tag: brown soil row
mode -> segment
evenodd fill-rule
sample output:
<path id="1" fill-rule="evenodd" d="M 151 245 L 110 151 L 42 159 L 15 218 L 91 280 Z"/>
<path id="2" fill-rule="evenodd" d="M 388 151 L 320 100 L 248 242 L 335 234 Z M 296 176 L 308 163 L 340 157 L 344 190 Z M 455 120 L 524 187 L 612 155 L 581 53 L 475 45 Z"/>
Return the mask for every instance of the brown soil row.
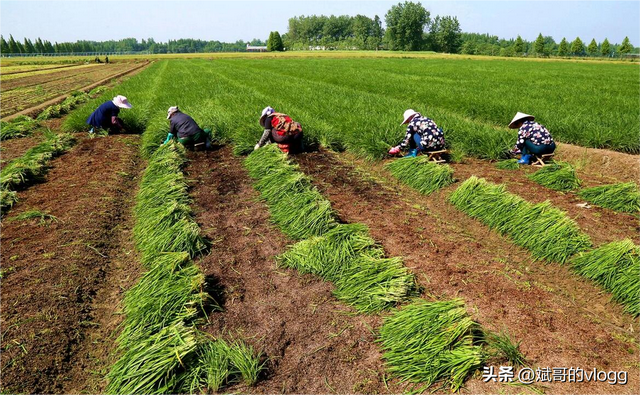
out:
<path id="1" fill-rule="evenodd" d="M 637 393 L 640 388 L 639 372 L 637 363 L 639 350 L 637 341 L 638 323 L 598 287 L 574 274 L 565 266 L 532 261 L 530 254 L 453 207 L 446 201 L 449 191 L 442 191 L 426 197 L 396 181 L 380 164 L 360 163 L 354 168 L 346 157 L 339 158 L 328 152 L 301 154 L 296 159 L 304 172 L 310 175 L 323 194 L 329 199 L 343 221 L 364 223 L 369 227 L 374 238 L 382 244 L 389 255 L 404 257 L 406 265 L 413 270 L 428 295 L 447 298 L 462 297 L 476 320 L 491 330 L 507 329 L 514 339 L 522 341 L 521 348 L 534 367 L 579 367 L 587 369 L 623 370 L 629 372 L 629 383 L 623 387 L 600 383 L 550 384 L 547 392 L 558 393 Z M 506 389 L 490 387 L 479 379 L 471 379 L 466 386 L 472 393 L 494 393 Z M 483 168 L 474 168 L 474 174 L 484 177 Z"/>
<path id="2" fill-rule="evenodd" d="M 103 388 L 103 377 L 112 362 L 111 355 L 121 319 L 117 311 L 122 292 L 138 278 L 137 258 L 131 241 L 132 209 L 140 166 L 138 155 L 139 136 L 113 136 L 84 140 L 66 154 L 54 160 L 45 183 L 39 184 L 19 193 L 20 201 L 2 222 L 2 298 L 0 302 L 2 330 L 1 380 L 3 393 L 76 393 L 80 392 L 99 393 Z M 42 223 L 38 220 L 9 221 L 13 217 L 33 208 L 55 216 L 58 220 Z"/>
<path id="3" fill-rule="evenodd" d="M 14 89 L 25 88 L 32 86 L 44 84 L 50 84 L 63 79 L 76 78 L 81 77 L 82 75 L 94 73 L 98 71 L 103 72 L 107 69 L 101 69 L 101 65 L 95 64 L 69 70 L 59 70 L 49 73 L 24 76 L 15 78 L 2 82 L 3 94 Z"/>

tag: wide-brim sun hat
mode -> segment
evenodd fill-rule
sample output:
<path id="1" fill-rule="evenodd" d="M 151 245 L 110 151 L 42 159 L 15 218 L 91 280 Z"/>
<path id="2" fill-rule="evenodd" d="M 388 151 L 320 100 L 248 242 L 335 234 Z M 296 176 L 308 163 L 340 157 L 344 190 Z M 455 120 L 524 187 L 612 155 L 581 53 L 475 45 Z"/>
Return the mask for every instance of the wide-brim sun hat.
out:
<path id="1" fill-rule="evenodd" d="M 272 107 L 268 106 L 262 110 L 261 116 L 259 122 L 262 127 L 266 126 L 264 124 L 264 122 L 265 118 L 274 113 L 275 113 L 275 111 Z"/>
<path id="2" fill-rule="evenodd" d="M 412 109 L 409 109 L 404 112 L 403 117 L 404 118 L 402 123 L 400 124 L 403 125 L 410 121 L 418 112 Z"/>
<path id="3" fill-rule="evenodd" d="M 115 105 L 120 108 L 128 108 L 128 109 L 132 108 L 132 106 L 128 101 L 126 97 L 121 95 L 117 95 L 119 96 L 114 97 L 112 101 L 114 105 Z"/>
<path id="4" fill-rule="evenodd" d="M 517 113 L 509 124 L 508 127 L 512 129 L 516 128 L 515 127 L 514 124 L 522 120 L 524 120 L 528 119 L 533 121 L 535 118 L 534 116 L 519 112 L 517 112 Z"/>
<path id="5" fill-rule="evenodd" d="M 178 106 L 171 106 L 173 107 L 169 107 L 167 117 L 167 119 L 170 119 L 171 115 L 179 111 L 179 110 Z"/>

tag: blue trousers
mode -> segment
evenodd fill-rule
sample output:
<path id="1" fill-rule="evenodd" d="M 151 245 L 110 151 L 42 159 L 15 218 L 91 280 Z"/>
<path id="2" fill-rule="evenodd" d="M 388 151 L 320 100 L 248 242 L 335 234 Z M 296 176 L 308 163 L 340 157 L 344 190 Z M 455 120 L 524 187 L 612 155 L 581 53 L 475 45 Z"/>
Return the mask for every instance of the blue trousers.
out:
<path id="1" fill-rule="evenodd" d="M 412 138 L 409 143 L 410 143 L 410 148 L 412 149 L 416 148 L 420 151 L 427 151 L 427 152 L 440 150 L 445 148 L 428 148 L 423 147 L 421 137 L 418 133 L 414 133 Z"/>
<path id="2" fill-rule="evenodd" d="M 538 155 L 550 154 L 554 152 L 556 147 L 555 142 L 547 145 L 536 145 L 529 140 L 526 140 L 524 146 L 521 151 L 523 155 L 531 154 Z"/>

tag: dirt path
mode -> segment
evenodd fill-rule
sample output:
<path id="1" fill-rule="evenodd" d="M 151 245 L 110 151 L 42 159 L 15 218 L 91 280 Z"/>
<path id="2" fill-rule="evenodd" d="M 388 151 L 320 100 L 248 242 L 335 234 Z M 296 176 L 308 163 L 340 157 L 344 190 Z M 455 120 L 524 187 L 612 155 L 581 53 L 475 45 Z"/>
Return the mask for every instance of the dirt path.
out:
<path id="1" fill-rule="evenodd" d="M 222 289 L 224 297 L 224 312 L 212 312 L 209 323 L 203 329 L 214 335 L 225 333 L 237 334 L 265 352 L 269 359 L 267 374 L 254 389 L 233 386 L 229 391 L 269 393 L 361 393 L 400 392 L 402 387 L 384 384 L 384 371 L 373 331 L 378 325 L 381 318 L 350 314 L 354 311 L 339 302 L 331 295 L 332 286 L 311 275 L 300 276 L 296 271 L 275 268 L 274 256 L 284 251 L 293 241 L 289 240 L 275 227 L 269 223 L 268 208 L 260 202 L 240 159 L 233 156 L 229 147 L 214 152 L 189 154 L 192 161 L 185 170 L 192 181 L 192 193 L 197 221 L 206 236 L 213 244 L 211 253 L 199 262 L 205 274 Z"/>
<path id="2" fill-rule="evenodd" d="M 610 150 L 602 149 L 589 148 L 563 143 L 559 143 L 556 153 L 556 160 L 571 162 L 577 169 L 578 177 L 601 177 L 604 183 L 626 182 L 633 181 L 638 183 L 640 172 L 640 156 Z"/>
<path id="3" fill-rule="evenodd" d="M 584 208 L 577 206 L 577 204 L 586 203 L 574 192 L 558 192 L 542 186 L 526 177 L 539 169 L 535 167 L 522 167 L 517 170 L 498 170 L 493 163 L 475 159 L 466 159 L 464 163 L 451 165 L 454 170 L 454 176 L 459 182 L 448 188 L 449 191 L 457 188 L 464 180 L 473 175 L 483 177 L 494 183 L 505 184 L 508 191 L 534 203 L 550 200 L 554 207 L 561 209 L 577 222 L 581 230 L 590 236 L 596 246 L 609 242 L 621 240 L 625 238 L 631 238 L 636 244 L 640 244 L 640 226 L 637 217 L 629 214 L 616 212 L 612 210 L 595 206 Z M 581 173 L 578 177 L 582 180 L 584 187 L 595 186 L 607 182 L 601 177 Z"/>
<path id="4" fill-rule="evenodd" d="M 35 185 L 20 194 L 20 201 L 2 222 L 2 392 L 57 393 L 81 392 L 99 393 L 103 387 L 102 379 L 110 364 L 110 356 L 121 317 L 116 313 L 122 292 L 137 280 L 137 262 L 130 236 L 133 220 L 131 211 L 140 167 L 138 156 L 139 136 L 129 135 L 85 140 L 64 155 L 54 160 L 45 183 Z M 33 209 L 47 212 L 56 217 L 58 221 L 47 221 L 43 224 L 36 220 L 10 221 L 11 217 Z"/>
<path id="5" fill-rule="evenodd" d="M 303 171 L 315 179 L 315 183 L 346 222 L 360 222 L 368 225 L 374 238 L 382 244 L 389 255 L 404 257 L 406 265 L 414 271 L 428 294 L 464 298 L 473 317 L 491 330 L 507 329 L 513 338 L 522 341 L 521 348 L 535 367 L 580 367 L 586 369 L 624 370 L 629 372 L 629 383 L 623 386 L 598 383 L 566 384 L 550 384 L 547 392 L 560 393 L 638 393 L 640 386 L 637 361 L 639 351 L 637 341 L 638 323 L 610 300 L 610 296 L 561 265 L 532 262 L 529 253 L 462 213 L 446 202 L 447 191 L 425 197 L 398 182 L 378 164 L 362 163 L 357 169 L 329 152 L 302 154 L 296 157 Z M 468 381 L 467 389 L 472 392 L 497 392 L 478 379 Z"/>

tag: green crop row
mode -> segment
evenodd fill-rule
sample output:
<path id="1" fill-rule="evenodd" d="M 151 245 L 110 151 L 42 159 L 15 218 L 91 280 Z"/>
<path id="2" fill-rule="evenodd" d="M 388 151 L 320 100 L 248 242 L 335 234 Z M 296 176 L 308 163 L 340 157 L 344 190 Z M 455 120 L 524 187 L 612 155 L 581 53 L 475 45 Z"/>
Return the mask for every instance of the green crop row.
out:
<path id="1" fill-rule="evenodd" d="M 633 182 L 622 183 L 593 187 L 583 189 L 577 193 L 581 198 L 591 203 L 620 212 L 634 213 L 636 214 L 640 212 L 640 191 L 637 184 Z"/>
<path id="2" fill-rule="evenodd" d="M 420 157 L 409 157 L 396 160 L 384 165 L 394 176 L 421 193 L 427 195 L 451 184 L 455 181 L 453 177 L 453 169 L 446 164 L 431 163 L 425 155 Z"/>
<path id="3" fill-rule="evenodd" d="M 580 232 L 576 223 L 563 212 L 553 207 L 548 201 L 536 205 L 528 202 L 518 196 L 506 192 L 505 186 L 492 184 L 483 179 L 472 176 L 459 186 L 449 198 L 451 203 L 459 209 L 480 220 L 490 227 L 496 229 L 499 233 L 508 235 L 518 245 L 530 250 L 536 259 L 543 259 L 563 263 L 571 256 L 590 247 L 591 242 L 588 236 Z"/>
<path id="4" fill-rule="evenodd" d="M 0 188 L 1 208 L 3 212 L 11 207 L 17 200 L 16 189 L 34 181 L 45 174 L 47 170 L 47 165 L 52 158 L 63 153 L 72 146 L 75 142 L 74 138 L 68 134 L 55 134 L 48 131 L 44 133 L 46 139 L 36 146 L 30 149 L 22 156 L 13 160 L 4 166 L 0 172 Z"/>
<path id="5" fill-rule="evenodd" d="M 613 299 L 624 305 L 626 311 L 635 316 L 640 315 L 640 247 L 635 245 L 631 240 L 626 239 L 621 241 L 609 243 L 598 248 L 581 254 L 572 259 L 572 266 L 577 273 L 594 281 L 613 294 Z"/>

